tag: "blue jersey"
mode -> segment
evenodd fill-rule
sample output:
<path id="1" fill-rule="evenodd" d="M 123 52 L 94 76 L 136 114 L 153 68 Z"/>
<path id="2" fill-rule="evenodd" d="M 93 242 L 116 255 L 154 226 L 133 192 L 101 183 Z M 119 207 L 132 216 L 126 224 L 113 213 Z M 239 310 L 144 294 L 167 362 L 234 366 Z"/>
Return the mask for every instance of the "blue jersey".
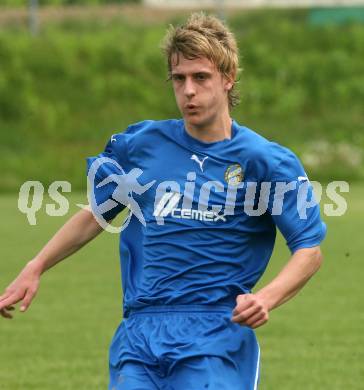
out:
<path id="1" fill-rule="evenodd" d="M 208 143 L 195 139 L 186 131 L 183 120 L 167 120 L 163 121 L 145 121 L 129 126 L 126 131 L 112 136 L 103 153 L 88 159 L 89 170 L 95 161 L 103 159 L 96 169 L 92 186 L 94 197 L 94 206 L 107 205 L 99 210 L 106 220 L 112 219 L 128 204 L 132 211 L 126 228 L 121 232 L 120 249 L 124 298 L 124 315 L 128 316 L 129 311 L 150 305 L 223 304 L 234 305 L 237 294 L 250 292 L 263 273 L 271 256 L 276 236 L 276 226 L 281 231 L 291 252 L 304 248 L 316 246 L 324 239 L 326 227 L 320 218 L 319 206 L 312 201 L 312 188 L 298 159 L 290 150 L 267 140 L 253 131 L 233 121 L 231 139 Z"/>

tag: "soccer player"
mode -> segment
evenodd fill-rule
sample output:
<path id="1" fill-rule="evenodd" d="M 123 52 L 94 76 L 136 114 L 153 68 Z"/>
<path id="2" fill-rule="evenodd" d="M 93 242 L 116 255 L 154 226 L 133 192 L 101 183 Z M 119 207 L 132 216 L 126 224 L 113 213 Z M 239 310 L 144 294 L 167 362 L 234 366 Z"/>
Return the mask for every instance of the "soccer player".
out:
<path id="1" fill-rule="evenodd" d="M 124 318 L 117 330 L 110 346 L 110 389 L 141 390 L 173 389 L 178 390 L 252 390 L 258 387 L 260 353 L 254 330 L 267 322 L 271 311 L 294 296 L 320 267 L 322 257 L 319 246 L 325 235 L 325 227 L 320 218 L 319 206 L 312 200 L 312 188 L 300 162 L 290 150 L 268 140 L 230 118 L 231 109 L 239 102 L 235 86 L 238 70 L 238 52 L 234 36 L 217 18 L 194 13 L 184 25 L 168 30 L 164 43 L 168 71 L 182 119 L 155 121 L 149 120 L 130 125 L 125 131 L 112 136 L 103 153 L 88 160 L 92 210 L 81 210 L 64 225 L 34 259 L 30 261 L 0 297 L 0 308 L 2 316 L 10 318 L 15 303 L 22 301 L 20 311 L 26 311 L 38 289 L 41 274 L 80 248 L 102 231 L 101 222 L 111 221 L 125 206 L 131 207 L 128 223 L 121 235 L 120 250 L 124 299 Z M 277 227 L 281 231 L 291 252 L 291 256 L 286 265 L 272 281 L 258 291 L 251 292 L 266 268 L 274 246 Z"/>

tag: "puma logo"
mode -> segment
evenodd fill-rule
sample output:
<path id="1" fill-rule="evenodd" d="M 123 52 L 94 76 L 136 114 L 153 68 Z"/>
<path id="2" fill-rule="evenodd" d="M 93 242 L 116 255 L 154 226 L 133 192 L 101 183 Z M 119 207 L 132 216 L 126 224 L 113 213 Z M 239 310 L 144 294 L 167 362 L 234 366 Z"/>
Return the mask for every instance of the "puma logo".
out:
<path id="1" fill-rule="evenodd" d="M 198 155 L 193 154 L 191 157 L 192 160 L 198 163 L 202 172 L 203 172 L 203 166 L 204 162 L 208 157 L 209 156 L 204 157 L 201 161 L 197 156 Z"/>

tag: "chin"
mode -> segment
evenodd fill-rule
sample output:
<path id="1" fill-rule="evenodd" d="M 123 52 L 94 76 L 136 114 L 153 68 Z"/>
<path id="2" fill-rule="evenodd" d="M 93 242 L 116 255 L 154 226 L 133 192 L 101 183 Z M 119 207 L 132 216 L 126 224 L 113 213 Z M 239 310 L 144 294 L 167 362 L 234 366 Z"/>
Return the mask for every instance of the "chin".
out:
<path id="1" fill-rule="evenodd" d="M 200 115 L 185 115 L 184 118 L 185 122 L 193 126 L 197 127 L 201 127 L 205 126 L 208 122 L 207 118 L 204 117 Z"/>

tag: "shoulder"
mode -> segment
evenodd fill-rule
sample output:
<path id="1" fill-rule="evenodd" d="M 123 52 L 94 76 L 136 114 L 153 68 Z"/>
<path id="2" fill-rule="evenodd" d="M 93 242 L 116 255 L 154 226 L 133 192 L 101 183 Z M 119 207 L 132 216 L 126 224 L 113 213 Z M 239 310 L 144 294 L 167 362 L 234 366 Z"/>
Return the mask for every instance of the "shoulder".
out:
<path id="1" fill-rule="evenodd" d="M 161 134 L 169 132 L 180 124 L 180 120 L 174 119 L 168 119 L 166 120 L 146 120 L 129 125 L 125 131 L 124 134 L 128 136 L 150 135 L 155 134 Z"/>
<path id="2" fill-rule="evenodd" d="M 293 151 L 275 142 L 269 140 L 251 129 L 244 126 L 238 125 L 238 130 L 239 142 L 242 156 L 244 157 L 247 176 L 255 180 L 287 180 L 300 174 L 304 173 L 301 163 Z"/>
<path id="3" fill-rule="evenodd" d="M 173 137 L 173 129 L 177 128 L 179 124 L 179 120 L 175 119 L 170 119 L 166 120 L 146 120 L 130 124 L 126 129 L 111 136 L 107 145 L 116 151 L 129 151 L 134 148 L 149 144 L 164 136 Z"/>

